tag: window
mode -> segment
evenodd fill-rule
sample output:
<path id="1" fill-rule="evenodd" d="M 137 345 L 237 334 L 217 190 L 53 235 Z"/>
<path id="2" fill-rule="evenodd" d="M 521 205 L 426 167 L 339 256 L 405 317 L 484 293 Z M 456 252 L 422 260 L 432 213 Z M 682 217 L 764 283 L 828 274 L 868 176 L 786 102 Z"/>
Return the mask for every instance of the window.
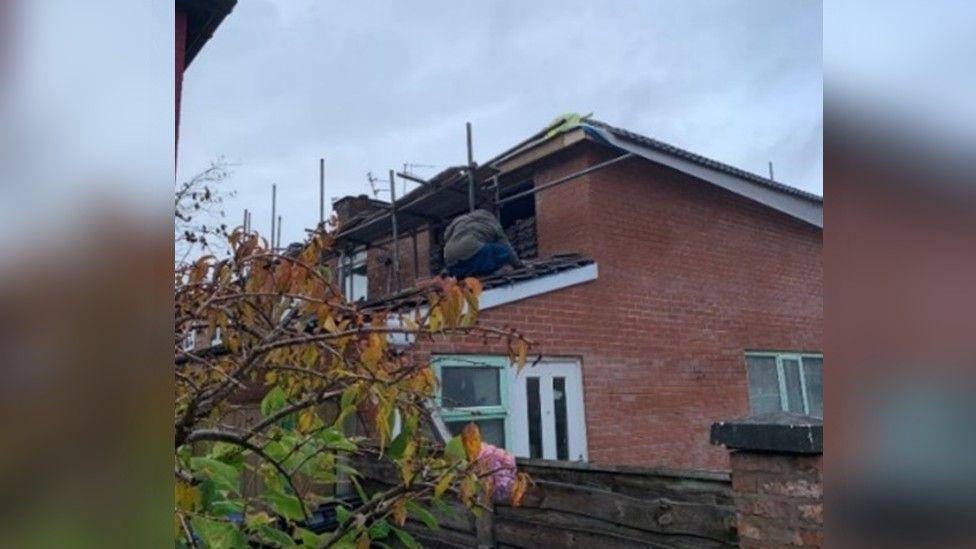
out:
<path id="1" fill-rule="evenodd" d="M 182 342 L 182 349 L 185 351 L 192 351 L 196 349 L 197 329 L 191 329 L 186 333 Z"/>
<path id="2" fill-rule="evenodd" d="M 505 449 L 509 438 L 506 434 L 508 411 L 508 358 L 503 356 L 442 356 L 433 358 L 435 370 L 441 382 L 438 398 L 438 404 L 443 421 L 452 435 L 458 435 L 466 424 L 473 421 L 478 425 L 483 441 Z"/>
<path id="3" fill-rule="evenodd" d="M 823 357 L 819 354 L 785 353 L 747 353 L 746 358 L 748 374 L 751 410 L 753 414 L 765 414 L 782 411 L 805 414 L 823 418 Z"/>
<path id="4" fill-rule="evenodd" d="M 368 255 L 366 250 L 362 250 L 352 255 L 351 260 L 346 256 L 346 263 L 342 268 L 343 292 L 348 301 L 354 302 L 360 300 L 366 300 L 368 292 L 368 284 L 367 269 Z"/>

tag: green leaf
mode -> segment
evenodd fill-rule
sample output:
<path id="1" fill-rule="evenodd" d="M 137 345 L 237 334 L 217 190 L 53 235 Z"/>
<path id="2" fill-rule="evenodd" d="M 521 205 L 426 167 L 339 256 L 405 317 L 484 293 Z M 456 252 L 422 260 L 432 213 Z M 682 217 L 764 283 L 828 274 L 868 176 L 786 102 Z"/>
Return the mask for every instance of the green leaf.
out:
<path id="1" fill-rule="evenodd" d="M 210 519 L 201 515 L 196 515 L 191 520 L 192 528 L 194 532 L 206 545 L 209 549 L 240 549 L 246 547 L 246 541 L 244 535 L 234 524 Z"/>
<path id="2" fill-rule="evenodd" d="M 301 527 L 295 527 L 295 533 L 305 546 L 312 548 L 316 548 L 324 546 L 325 540 L 327 539 L 327 535 L 320 535 Z"/>
<path id="3" fill-rule="evenodd" d="M 406 507 L 408 512 L 420 520 L 429 528 L 433 530 L 438 530 L 439 526 L 435 517 L 428 511 L 414 501 L 411 500 L 406 503 Z"/>
<path id="4" fill-rule="evenodd" d="M 264 452 L 275 461 L 281 461 L 286 456 L 288 452 L 282 444 L 278 441 L 271 441 L 263 447 Z"/>
<path id="5" fill-rule="evenodd" d="M 413 433 L 405 426 L 401 432 L 393 441 L 387 449 L 387 455 L 393 459 L 397 459 L 402 456 Z"/>
<path id="6" fill-rule="evenodd" d="M 351 452 L 356 450 L 357 448 L 356 444 L 349 440 L 344 434 L 334 427 L 330 427 L 319 432 L 319 438 L 325 446 L 338 450 Z"/>
<path id="7" fill-rule="evenodd" d="M 226 516 L 233 513 L 242 513 L 244 509 L 243 503 L 236 501 L 225 500 L 221 501 L 217 501 L 211 504 L 209 508 L 210 513 L 217 516 Z"/>
<path id="8" fill-rule="evenodd" d="M 461 440 L 460 436 L 454 436 L 445 446 L 444 453 L 446 457 L 462 461 L 467 459 L 463 444 Z"/>
<path id="9" fill-rule="evenodd" d="M 350 515 L 350 511 L 346 507 L 342 506 L 336 506 L 336 514 L 338 522 L 340 525 L 345 523 L 348 519 Z"/>
<path id="10" fill-rule="evenodd" d="M 276 544 L 280 547 L 286 548 L 296 546 L 295 542 L 292 539 L 287 533 L 266 525 L 258 528 L 258 532 L 263 540 Z"/>
<path id="11" fill-rule="evenodd" d="M 239 491 L 240 472 L 236 467 L 208 457 L 193 457 L 190 461 L 191 469 L 196 472 L 200 472 L 213 481 L 217 489 L 229 490 L 235 492 Z"/>
<path id="12" fill-rule="evenodd" d="M 340 407 L 343 409 L 354 405 L 358 399 L 360 391 L 360 387 L 358 383 L 350 386 L 343 391 L 340 402 Z"/>
<path id="13" fill-rule="evenodd" d="M 457 512 L 454 507 L 440 499 L 432 499 L 432 505 L 443 515 L 450 518 L 457 519 L 459 518 L 459 514 Z"/>
<path id="14" fill-rule="evenodd" d="M 373 523 L 368 530 L 369 536 L 373 540 L 386 538 L 390 532 L 391 526 L 384 518 Z"/>
<path id="15" fill-rule="evenodd" d="M 346 474 L 352 477 L 362 476 L 362 473 L 361 473 L 353 467 L 343 463 L 336 463 L 335 467 L 338 473 Z"/>
<path id="16" fill-rule="evenodd" d="M 422 547 L 410 534 L 403 530 L 397 527 L 391 526 L 391 529 L 399 540 L 409 549 L 422 549 Z"/>
<path id="17" fill-rule="evenodd" d="M 234 454 L 239 453 L 241 448 L 235 444 L 219 441 L 214 444 L 210 454 L 213 458 L 220 458 Z"/>
<path id="18" fill-rule="evenodd" d="M 359 497 L 361 498 L 361 501 L 366 502 L 370 500 L 369 496 L 367 494 L 358 480 L 353 476 L 349 477 L 355 488 Z"/>
<path id="19" fill-rule="evenodd" d="M 301 501 L 297 497 L 288 494 L 271 492 L 264 494 L 265 498 L 277 514 L 288 519 L 299 521 L 305 518 Z"/>
<path id="20" fill-rule="evenodd" d="M 201 494 L 201 501 L 204 509 L 208 508 L 213 502 L 225 499 L 222 494 L 218 493 L 214 481 L 209 479 L 207 479 L 202 481 L 197 485 Z"/>
<path id="21" fill-rule="evenodd" d="M 271 390 L 269 391 L 262 401 L 260 406 L 262 415 L 267 417 L 286 406 L 287 402 L 286 394 L 280 386 L 276 386 Z"/>

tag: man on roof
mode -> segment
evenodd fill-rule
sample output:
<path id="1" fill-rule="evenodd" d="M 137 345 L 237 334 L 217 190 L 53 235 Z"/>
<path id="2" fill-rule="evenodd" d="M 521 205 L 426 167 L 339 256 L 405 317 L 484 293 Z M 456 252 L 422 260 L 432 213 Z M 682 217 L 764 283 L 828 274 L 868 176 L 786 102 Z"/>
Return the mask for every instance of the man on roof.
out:
<path id="1" fill-rule="evenodd" d="M 502 227 L 493 214 L 483 209 L 478 209 L 454 219 L 445 230 L 445 239 L 444 256 L 447 274 L 457 278 L 462 278 L 470 276 L 481 277 L 490 275 L 507 265 L 517 269 L 523 265 L 510 243 Z"/>

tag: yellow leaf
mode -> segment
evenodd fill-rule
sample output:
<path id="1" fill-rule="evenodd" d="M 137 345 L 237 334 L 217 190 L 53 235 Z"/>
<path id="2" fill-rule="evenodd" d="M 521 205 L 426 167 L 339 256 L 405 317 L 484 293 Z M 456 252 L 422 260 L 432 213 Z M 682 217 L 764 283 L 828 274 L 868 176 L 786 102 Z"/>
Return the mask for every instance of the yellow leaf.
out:
<path id="1" fill-rule="evenodd" d="M 415 440 L 411 439 L 408 442 L 403 452 L 402 456 L 405 458 L 411 458 L 416 451 L 417 443 Z"/>
<path id="2" fill-rule="evenodd" d="M 443 326 L 444 316 L 439 305 L 431 310 L 428 322 L 429 326 L 429 330 L 432 332 L 436 332 L 440 331 Z"/>
<path id="3" fill-rule="evenodd" d="M 315 416 L 315 411 L 311 408 L 307 408 L 299 414 L 298 421 L 299 432 L 305 433 L 310 432 L 314 424 Z"/>
<path id="4" fill-rule="evenodd" d="M 326 316 L 324 321 L 322 323 L 324 328 L 330 333 L 337 333 L 338 329 L 334 319 L 330 316 Z"/>
<path id="5" fill-rule="evenodd" d="M 240 349 L 240 341 L 237 337 L 229 336 L 226 339 L 226 344 L 228 348 L 231 352 L 236 354 Z"/>
<path id="6" fill-rule="evenodd" d="M 175 484 L 175 500 L 177 508 L 188 511 L 194 511 L 200 507 L 202 503 L 202 496 L 198 488 L 190 485 L 181 479 L 178 479 Z"/>
<path id="7" fill-rule="evenodd" d="M 357 540 L 356 545 L 356 549 L 369 549 L 370 545 L 370 539 L 367 533 L 363 532 Z"/>
<path id="8" fill-rule="evenodd" d="M 408 458 L 402 461 L 401 470 L 401 475 L 405 486 L 408 487 L 410 486 L 415 474 L 413 467 L 413 460 Z"/>
<path id="9" fill-rule="evenodd" d="M 265 378 L 265 384 L 270 386 L 275 384 L 277 380 L 277 371 L 271 370 L 266 373 Z"/>
<path id="10" fill-rule="evenodd" d="M 373 367 L 379 362 L 382 357 L 383 351 L 383 338 L 377 334 L 370 334 L 367 347 L 363 352 L 361 356 L 362 362 L 369 367 Z"/>
<path id="11" fill-rule="evenodd" d="M 314 344 L 306 346 L 306 347 L 302 355 L 302 361 L 306 367 L 312 367 L 316 362 L 318 358 L 319 354 L 317 347 Z"/>
<path id="12" fill-rule="evenodd" d="M 524 473 L 518 473 L 515 484 L 514 484 L 510 498 L 510 502 L 513 507 L 518 507 L 521 505 L 524 495 L 529 483 L 529 477 Z"/>
<path id="13" fill-rule="evenodd" d="M 401 498 L 395 501 L 393 505 L 392 515 L 395 523 L 399 526 L 403 526 L 406 520 L 407 516 L 406 504 L 406 500 Z"/>
<path id="14" fill-rule="evenodd" d="M 435 487 L 434 494 L 435 497 L 439 497 L 443 495 L 449 487 L 455 476 L 455 473 L 449 473 L 442 477 Z"/>
<path id="15" fill-rule="evenodd" d="M 473 462 L 478 456 L 480 452 L 482 443 L 479 429 L 474 422 L 469 422 L 462 431 L 461 438 L 462 443 L 469 462 Z"/>

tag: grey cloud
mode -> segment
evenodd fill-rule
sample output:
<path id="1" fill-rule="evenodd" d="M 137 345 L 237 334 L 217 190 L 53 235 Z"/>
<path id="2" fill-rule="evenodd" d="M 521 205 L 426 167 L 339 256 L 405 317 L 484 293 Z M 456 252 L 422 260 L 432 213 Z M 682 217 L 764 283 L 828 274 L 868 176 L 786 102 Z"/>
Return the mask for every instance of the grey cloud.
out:
<path id="1" fill-rule="evenodd" d="M 765 173 L 767 160 L 775 162 L 777 178 L 806 190 L 822 193 L 822 104 L 821 5 L 817 2 L 657 2 L 635 1 L 593 2 L 335 2 L 242 0 L 185 75 L 179 171 L 188 176 L 219 155 L 241 162 L 228 184 L 239 192 L 229 209 L 235 222 L 244 206 L 253 210 L 256 227 L 265 231 L 270 219 L 270 183 L 279 183 L 279 209 L 285 219 L 283 240 L 297 240 L 317 219 L 317 157 L 326 156 L 328 196 L 365 192 L 365 171 L 381 174 L 408 161 L 445 166 L 464 162 L 464 121 L 474 124 L 476 157 L 483 159 L 524 138 L 564 111 L 593 112 L 601 119 L 758 173 Z"/>

